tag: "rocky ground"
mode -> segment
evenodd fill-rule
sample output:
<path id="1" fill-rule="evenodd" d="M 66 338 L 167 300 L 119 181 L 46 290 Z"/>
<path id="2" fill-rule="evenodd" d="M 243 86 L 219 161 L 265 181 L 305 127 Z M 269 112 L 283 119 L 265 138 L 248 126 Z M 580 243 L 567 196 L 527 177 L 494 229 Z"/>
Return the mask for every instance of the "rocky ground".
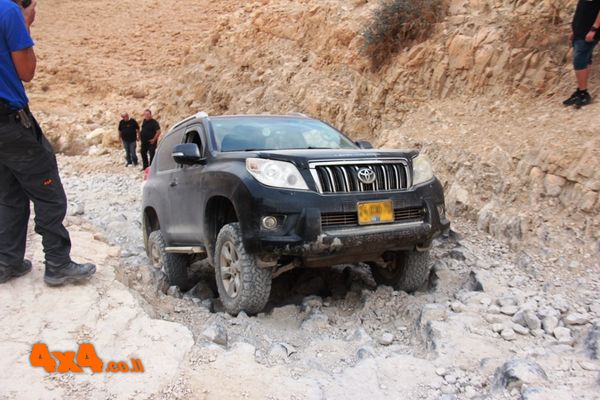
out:
<path id="1" fill-rule="evenodd" d="M 254 318 L 243 314 L 234 318 L 222 312 L 214 293 L 214 277 L 204 263 L 194 265 L 198 284 L 186 294 L 167 286 L 161 272 L 154 269 L 144 254 L 140 230 L 139 202 L 141 171 L 124 168 L 119 152 L 97 157 L 59 157 L 70 202 L 68 222 L 71 230 L 91 232 L 77 254 L 99 261 L 99 275 L 88 285 L 94 290 L 105 287 L 114 268 L 117 281 L 110 285 L 132 301 L 131 307 L 156 319 L 173 323 L 173 329 L 186 337 L 162 335 L 161 355 L 184 343 L 184 352 L 175 353 L 176 375 L 170 375 L 138 392 L 138 397 L 162 399 L 205 398 L 337 399 L 348 398 L 489 399 L 595 399 L 600 388 L 600 266 L 596 260 L 588 263 L 544 263 L 542 258 L 523 252 L 516 252 L 462 220 L 455 220 L 452 234 L 438 241 L 432 251 L 434 266 L 428 285 L 412 296 L 386 287 L 376 287 L 366 265 L 346 265 L 327 270 L 296 271 L 277 278 L 267 310 Z M 149 372 L 169 366 L 157 360 L 154 348 L 144 348 L 143 336 L 127 337 L 126 332 L 120 332 L 123 342 L 135 342 Z M 66 393 L 72 398 L 83 398 L 100 387 L 94 376 L 74 377 Z M 18 285 L 32 285 L 42 294 L 49 291 L 31 276 L 9 288 L 8 294 L 20 289 Z M 116 398 L 126 398 L 141 382 L 130 382 Z M 112 258 L 107 262 L 93 242 L 94 237 Z M 137 328 L 151 336 L 154 319 Z M 76 339 L 48 337 L 47 341 L 67 344 Z M 127 345 L 120 341 L 110 350 L 126 352 Z M 18 398 L 16 389 L 3 393 L 6 399 Z M 18 387 L 21 378 L 15 373 L 12 387 Z M 56 383 L 57 393 L 63 393 L 61 383 Z M 119 330 L 117 323 L 104 331 Z M 37 324 L 34 309 L 30 324 Z M 94 335 L 100 348 L 102 335 Z M 83 386 L 73 384 L 81 379 L 87 383 Z M 23 340 L 22 353 L 28 351 Z"/>

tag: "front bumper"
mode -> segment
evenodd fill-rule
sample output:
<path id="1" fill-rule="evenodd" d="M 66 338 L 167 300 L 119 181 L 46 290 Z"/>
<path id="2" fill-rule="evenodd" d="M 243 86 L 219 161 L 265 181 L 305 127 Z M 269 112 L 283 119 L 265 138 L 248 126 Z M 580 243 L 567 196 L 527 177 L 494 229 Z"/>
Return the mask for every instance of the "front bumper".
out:
<path id="1" fill-rule="evenodd" d="M 246 214 L 247 218 L 241 221 L 245 248 L 249 251 L 259 255 L 300 257 L 312 263 L 326 262 L 365 261 L 372 260 L 387 251 L 409 250 L 418 247 L 428 247 L 434 238 L 450 228 L 450 223 L 444 214 L 440 215 L 439 210 L 444 208 L 443 190 L 437 178 L 406 191 L 395 192 L 357 193 L 326 195 L 310 192 L 285 191 L 259 186 L 249 189 L 254 192 L 249 198 L 262 199 L 260 202 L 246 205 L 254 211 Z M 356 225 L 332 226 L 323 224 L 322 215 L 333 213 L 353 214 L 357 212 L 357 203 L 366 201 L 389 200 L 393 200 L 394 210 L 415 209 L 422 209 L 422 216 L 419 220 L 386 224 L 362 226 Z M 274 216 L 281 222 L 276 230 L 268 230 L 261 226 L 261 219 L 266 216 Z"/>

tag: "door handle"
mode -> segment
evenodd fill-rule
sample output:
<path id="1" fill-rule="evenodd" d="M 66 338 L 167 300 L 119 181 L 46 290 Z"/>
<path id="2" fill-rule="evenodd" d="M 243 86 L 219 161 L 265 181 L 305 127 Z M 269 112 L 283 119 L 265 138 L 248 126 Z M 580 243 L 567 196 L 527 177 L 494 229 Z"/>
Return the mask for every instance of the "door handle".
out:
<path id="1" fill-rule="evenodd" d="M 174 187 L 177 186 L 177 180 L 172 180 L 170 183 L 170 187 Z"/>

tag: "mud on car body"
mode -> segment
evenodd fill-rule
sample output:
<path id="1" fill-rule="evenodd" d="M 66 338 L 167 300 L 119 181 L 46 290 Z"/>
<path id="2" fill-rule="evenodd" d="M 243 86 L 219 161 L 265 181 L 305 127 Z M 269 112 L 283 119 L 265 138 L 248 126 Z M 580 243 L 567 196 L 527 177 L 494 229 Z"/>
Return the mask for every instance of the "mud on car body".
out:
<path id="1" fill-rule="evenodd" d="M 450 227 L 445 212 L 443 189 L 426 158 L 411 150 L 375 150 L 365 141 L 354 142 L 326 123 L 301 115 L 267 116 L 263 115 L 213 116 L 199 113 L 176 124 L 162 141 L 143 188 L 143 234 L 147 252 L 154 264 L 163 269 L 171 283 L 186 289 L 189 264 L 200 258 L 206 258 L 214 268 L 220 297 L 227 311 L 234 315 L 243 310 L 248 313 L 259 313 L 267 303 L 273 278 L 296 267 L 327 267 L 342 263 L 364 262 L 370 265 L 376 282 L 413 292 L 425 282 L 429 274 L 428 249 L 433 239 Z"/>

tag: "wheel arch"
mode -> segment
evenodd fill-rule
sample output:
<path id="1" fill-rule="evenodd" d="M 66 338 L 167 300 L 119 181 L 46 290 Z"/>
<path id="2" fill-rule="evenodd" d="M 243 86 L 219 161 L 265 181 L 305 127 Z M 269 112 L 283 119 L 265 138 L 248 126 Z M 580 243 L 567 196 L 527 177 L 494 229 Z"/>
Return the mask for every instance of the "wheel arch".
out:
<path id="1" fill-rule="evenodd" d="M 154 208 L 149 206 L 144 209 L 143 214 L 142 220 L 143 226 L 143 234 L 144 244 L 147 254 L 149 250 L 148 247 L 148 239 L 150 234 L 154 231 L 160 230 L 160 223 L 157 212 Z"/>
<path id="2" fill-rule="evenodd" d="M 233 202 L 225 196 L 221 195 L 214 195 L 207 201 L 205 209 L 204 229 L 205 237 L 205 245 L 210 262 L 212 263 L 217 237 L 222 227 L 230 223 L 240 222 L 238 212 Z"/>

